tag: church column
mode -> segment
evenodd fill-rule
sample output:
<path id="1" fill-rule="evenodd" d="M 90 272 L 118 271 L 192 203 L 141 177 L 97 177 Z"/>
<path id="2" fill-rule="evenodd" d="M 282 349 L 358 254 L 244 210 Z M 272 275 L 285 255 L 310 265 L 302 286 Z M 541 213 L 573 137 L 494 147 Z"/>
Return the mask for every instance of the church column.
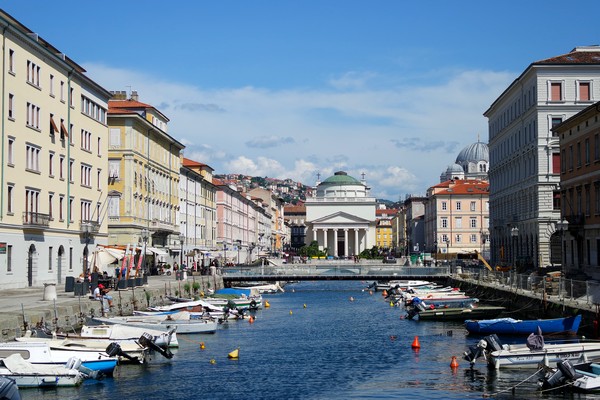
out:
<path id="1" fill-rule="evenodd" d="M 359 236 L 359 229 L 357 228 L 354 229 L 355 239 L 354 237 L 355 245 L 355 251 L 354 249 L 355 255 L 359 255 L 361 251 L 360 249 Z"/>
<path id="2" fill-rule="evenodd" d="M 349 257 L 348 248 L 348 228 L 344 229 L 344 255 L 345 257 Z"/>
<path id="3" fill-rule="evenodd" d="M 328 229 L 324 228 L 323 230 L 324 236 L 323 244 L 323 248 L 326 254 L 328 251 L 328 242 L 327 237 L 328 233 Z"/>
<path id="4" fill-rule="evenodd" d="M 338 229 L 334 229 L 333 231 L 334 235 L 334 239 L 333 237 L 334 243 L 334 257 L 338 257 Z"/>
<path id="5" fill-rule="evenodd" d="M 318 229 L 313 227 L 313 241 L 317 241 L 318 243 Z"/>

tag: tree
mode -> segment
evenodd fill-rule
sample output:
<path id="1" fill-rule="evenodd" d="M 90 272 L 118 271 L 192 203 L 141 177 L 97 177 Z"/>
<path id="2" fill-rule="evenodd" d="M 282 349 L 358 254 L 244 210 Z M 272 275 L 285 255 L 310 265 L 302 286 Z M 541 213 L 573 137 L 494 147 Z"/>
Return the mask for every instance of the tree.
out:
<path id="1" fill-rule="evenodd" d="M 298 252 L 301 256 L 308 257 L 321 257 L 326 255 L 323 251 L 319 250 L 318 242 L 317 241 L 313 241 L 307 246 L 305 245 L 301 247 L 298 251 Z"/>

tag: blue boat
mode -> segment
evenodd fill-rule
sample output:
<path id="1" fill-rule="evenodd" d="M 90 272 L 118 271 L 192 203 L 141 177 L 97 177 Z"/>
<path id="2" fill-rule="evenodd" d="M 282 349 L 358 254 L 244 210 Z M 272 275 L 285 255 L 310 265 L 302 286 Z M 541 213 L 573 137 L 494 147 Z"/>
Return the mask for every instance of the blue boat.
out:
<path id="1" fill-rule="evenodd" d="M 538 332 L 538 326 L 544 335 L 553 334 L 563 334 L 576 335 L 581 321 L 581 315 L 569 317 L 552 319 L 524 320 L 519 320 L 511 318 L 503 318 L 483 320 L 465 320 L 465 327 L 469 333 L 483 334 L 527 335 Z"/>

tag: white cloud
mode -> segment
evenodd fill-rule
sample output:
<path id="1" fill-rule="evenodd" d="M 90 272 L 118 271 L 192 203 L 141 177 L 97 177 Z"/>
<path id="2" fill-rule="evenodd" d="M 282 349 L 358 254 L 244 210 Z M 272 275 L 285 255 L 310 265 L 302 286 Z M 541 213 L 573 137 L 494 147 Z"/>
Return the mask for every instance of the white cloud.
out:
<path id="1" fill-rule="evenodd" d="M 480 138 L 487 142 L 487 120 L 481 115 L 514 78 L 515 74 L 486 71 L 437 71 L 436 80 L 418 85 L 406 77 L 384 77 L 376 73 L 348 73 L 324 85 L 323 89 L 303 89 L 271 90 L 249 86 L 236 88 L 203 88 L 167 80 L 138 71 L 131 71 L 95 64 L 85 65 L 89 77 L 110 90 L 123 90 L 128 87 L 138 91 L 141 101 L 155 106 L 169 118 L 169 134 L 187 146 L 184 152 L 186 157 L 208 164 L 218 173 L 239 173 L 295 179 L 309 185 L 314 184 L 318 172 L 323 180 L 341 168 L 358 179 L 363 171 L 373 191 L 396 199 L 403 193 L 424 193 L 427 187 L 438 183 L 440 173 L 454 160 L 460 149 Z M 389 85 L 381 84 L 387 79 Z"/>

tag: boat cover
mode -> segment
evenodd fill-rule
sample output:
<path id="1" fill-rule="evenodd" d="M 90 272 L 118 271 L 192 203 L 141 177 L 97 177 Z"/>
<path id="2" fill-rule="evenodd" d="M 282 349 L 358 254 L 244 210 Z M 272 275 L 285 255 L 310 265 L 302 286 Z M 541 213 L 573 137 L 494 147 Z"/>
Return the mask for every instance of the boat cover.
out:
<path id="1" fill-rule="evenodd" d="M 537 334 L 533 333 L 531 333 L 528 337 L 526 342 L 527 346 L 530 350 L 542 350 L 544 347 L 544 340 L 541 329 L 538 326 L 538 332 Z"/>

